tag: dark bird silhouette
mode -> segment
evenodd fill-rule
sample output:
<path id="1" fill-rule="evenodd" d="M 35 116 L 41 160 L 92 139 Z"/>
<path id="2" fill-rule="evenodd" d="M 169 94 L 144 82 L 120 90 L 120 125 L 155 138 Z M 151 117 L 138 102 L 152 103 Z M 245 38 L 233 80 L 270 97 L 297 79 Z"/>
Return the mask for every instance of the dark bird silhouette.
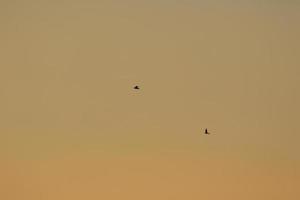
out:
<path id="1" fill-rule="evenodd" d="M 210 134 L 206 128 L 205 130 L 205 134 Z"/>
<path id="2" fill-rule="evenodd" d="M 134 88 L 135 90 L 139 90 L 140 89 L 139 86 L 135 86 Z"/>

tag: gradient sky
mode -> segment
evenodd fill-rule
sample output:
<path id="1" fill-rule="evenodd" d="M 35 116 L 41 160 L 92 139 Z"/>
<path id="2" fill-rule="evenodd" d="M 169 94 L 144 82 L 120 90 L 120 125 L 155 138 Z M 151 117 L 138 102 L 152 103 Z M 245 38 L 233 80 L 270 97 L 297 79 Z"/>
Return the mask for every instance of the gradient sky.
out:
<path id="1" fill-rule="evenodd" d="M 1 0 L 0 5 L 0 167 L 0 199 L 10 200 L 125 199 L 159 199 L 256 200 L 300 200 L 300 126 L 299 122 L 300 116 L 300 39 L 300 2 L 289 0 L 242 1 L 224 0 L 205 1 L 187 0 L 145 0 L 111 1 L 81 0 L 41 1 Z M 140 92 L 131 90 L 135 84 L 141 85 Z M 212 134 L 208 136 L 202 134 L 207 127 Z"/>

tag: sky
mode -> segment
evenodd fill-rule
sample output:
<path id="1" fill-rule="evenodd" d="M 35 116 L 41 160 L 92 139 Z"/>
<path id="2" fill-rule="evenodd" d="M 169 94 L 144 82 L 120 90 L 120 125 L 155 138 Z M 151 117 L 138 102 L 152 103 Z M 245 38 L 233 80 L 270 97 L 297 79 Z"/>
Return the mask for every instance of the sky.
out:
<path id="1" fill-rule="evenodd" d="M 300 199 L 300 192 L 297 187 L 300 183 L 300 89 L 299 69 L 300 59 L 300 2 L 289 0 L 242 1 L 224 0 L 204 1 L 186 0 L 122 1 L 70 0 L 54 1 L 42 0 L 15 1 L 1 0 L 0 5 L 0 160 L 0 199 L 12 200 L 121 199 L 155 199 L 262 200 Z M 210 131 L 210 135 L 203 135 L 205 127 Z M 138 91 L 133 90 L 135 84 L 142 88 Z"/>

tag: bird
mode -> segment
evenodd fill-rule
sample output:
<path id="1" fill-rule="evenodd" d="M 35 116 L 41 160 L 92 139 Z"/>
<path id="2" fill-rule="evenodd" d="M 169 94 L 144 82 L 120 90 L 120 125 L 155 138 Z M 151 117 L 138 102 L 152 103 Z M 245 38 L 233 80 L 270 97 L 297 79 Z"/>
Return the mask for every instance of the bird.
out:
<path id="1" fill-rule="evenodd" d="M 204 134 L 210 134 L 206 128 Z"/>
<path id="2" fill-rule="evenodd" d="M 134 88 L 135 90 L 139 90 L 140 89 L 139 86 L 135 86 Z"/>

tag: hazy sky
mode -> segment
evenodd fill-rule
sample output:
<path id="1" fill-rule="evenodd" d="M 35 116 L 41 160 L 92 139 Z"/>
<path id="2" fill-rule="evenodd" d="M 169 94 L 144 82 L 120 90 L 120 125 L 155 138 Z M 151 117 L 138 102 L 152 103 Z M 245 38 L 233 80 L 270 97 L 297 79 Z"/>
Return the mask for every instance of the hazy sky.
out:
<path id="1" fill-rule="evenodd" d="M 110 1 L 82 0 L 40 1 L 0 0 L 0 177 L 0 199 L 6 200 L 127 199 L 154 199 L 263 200 L 300 199 L 300 192 L 297 188 L 300 184 L 300 80 L 299 76 L 300 70 L 300 4 L 296 1 L 270 0 L 258 1 L 216 0 L 212 1 L 180 0 L 128 1 L 114 0 Z M 207 127 L 212 134 L 208 136 L 202 134 Z M 140 85 L 141 91 L 131 89 L 136 84 Z"/>

